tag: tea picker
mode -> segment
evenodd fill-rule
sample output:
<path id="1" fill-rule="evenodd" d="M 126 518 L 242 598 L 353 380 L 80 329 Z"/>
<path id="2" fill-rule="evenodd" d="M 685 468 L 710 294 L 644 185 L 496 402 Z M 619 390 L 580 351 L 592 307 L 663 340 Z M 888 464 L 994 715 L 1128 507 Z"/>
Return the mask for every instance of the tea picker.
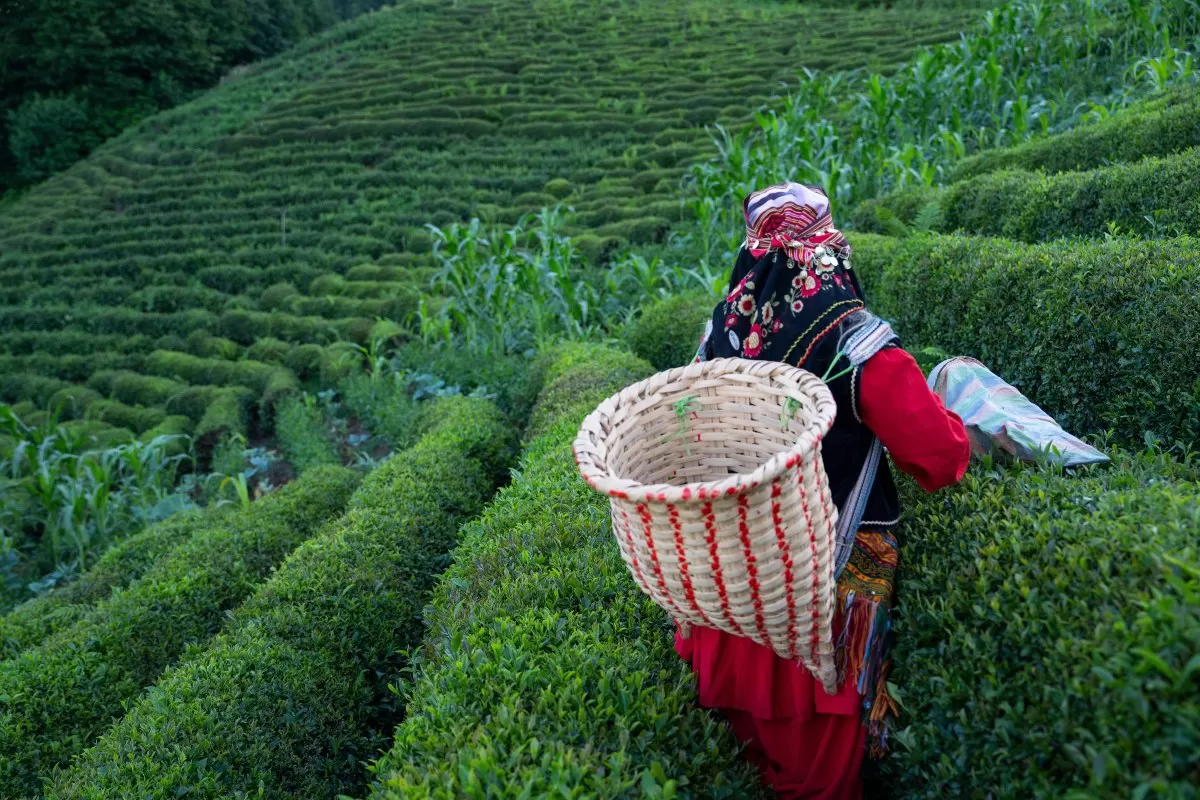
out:
<path id="1" fill-rule="evenodd" d="M 967 469 L 970 451 L 964 424 L 929 388 L 914 359 L 902 349 L 890 326 L 867 310 L 844 236 L 832 224 L 824 191 L 792 183 L 757 191 L 745 199 L 746 239 L 734 267 L 727 296 L 714 310 L 694 363 L 653 376 L 607 399 L 585 420 L 575 444 L 576 459 L 588 484 L 611 498 L 613 531 L 633 580 L 677 622 L 676 649 L 696 673 L 701 704 L 721 711 L 768 783 L 780 797 L 858 797 L 863 755 L 887 748 L 888 721 L 896 709 L 887 692 L 889 614 L 899 553 L 899 502 L 884 452 L 929 491 L 958 481 Z"/>

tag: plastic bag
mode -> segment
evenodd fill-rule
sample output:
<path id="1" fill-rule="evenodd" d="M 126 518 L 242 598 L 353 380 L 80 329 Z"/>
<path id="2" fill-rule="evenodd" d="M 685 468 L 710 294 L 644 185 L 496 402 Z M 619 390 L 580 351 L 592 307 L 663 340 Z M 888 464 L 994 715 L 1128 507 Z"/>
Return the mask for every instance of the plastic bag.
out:
<path id="1" fill-rule="evenodd" d="M 1062 429 L 1056 421 L 1017 390 L 990 371 L 979 361 L 964 356 L 941 361 L 929 374 L 929 387 L 942 398 L 947 408 L 960 416 L 965 424 L 973 452 L 980 455 L 1005 453 L 1018 460 L 1033 461 L 1043 457 L 1066 467 L 1107 462 L 1107 456 Z"/>

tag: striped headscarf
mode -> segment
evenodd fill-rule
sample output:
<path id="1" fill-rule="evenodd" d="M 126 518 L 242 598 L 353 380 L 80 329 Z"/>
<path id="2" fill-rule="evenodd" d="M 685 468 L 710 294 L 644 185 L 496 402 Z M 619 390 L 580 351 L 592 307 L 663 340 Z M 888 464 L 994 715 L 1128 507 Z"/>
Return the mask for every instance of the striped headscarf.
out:
<path id="1" fill-rule="evenodd" d="M 813 369 L 808 360 L 821 340 L 850 315 L 864 308 L 863 295 L 849 264 L 850 248 L 843 234 L 833 226 L 827 194 L 820 188 L 788 183 L 756 191 L 745 198 L 746 240 L 734 268 L 727 298 L 717 306 L 697 358 L 737 357 L 778 361 Z"/>

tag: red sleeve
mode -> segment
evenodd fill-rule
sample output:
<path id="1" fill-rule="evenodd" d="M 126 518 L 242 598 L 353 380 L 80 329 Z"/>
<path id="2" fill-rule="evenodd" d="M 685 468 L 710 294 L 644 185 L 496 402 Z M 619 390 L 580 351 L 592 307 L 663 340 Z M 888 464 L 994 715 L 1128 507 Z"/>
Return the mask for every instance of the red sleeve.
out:
<path id="1" fill-rule="evenodd" d="M 860 383 L 859 408 L 862 420 L 881 440 L 897 467 L 914 477 L 927 492 L 959 482 L 964 475 L 970 459 L 970 445 L 961 417 L 946 409 L 940 397 L 931 390 L 913 357 L 901 348 L 890 348 L 881 351 L 863 365 Z"/>

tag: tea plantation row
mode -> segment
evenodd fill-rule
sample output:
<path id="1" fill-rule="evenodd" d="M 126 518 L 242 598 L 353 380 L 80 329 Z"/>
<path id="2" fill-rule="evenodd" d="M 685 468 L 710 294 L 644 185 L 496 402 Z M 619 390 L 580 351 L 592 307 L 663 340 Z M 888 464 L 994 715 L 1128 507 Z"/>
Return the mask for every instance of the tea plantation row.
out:
<path id="1" fill-rule="evenodd" d="M 1193 655 L 1200 643 L 1200 570 L 1195 563 L 1194 532 L 1200 519 L 1197 463 L 1158 455 L 1117 454 L 1115 466 L 1066 475 L 1045 468 L 976 466 L 964 486 L 931 497 L 906 484 L 909 515 L 903 615 L 894 681 L 910 715 L 884 772 L 898 797 L 945 797 L 983 789 L 1001 797 L 1059 795 L 1072 787 L 1089 786 L 1096 796 L 1126 796 L 1140 786 L 1155 786 L 1166 796 L 1189 797 L 1200 716 Z M 453 565 L 435 592 L 425 656 L 392 748 L 377 764 L 371 798 L 544 795 L 581 790 L 598 795 L 753 797 L 759 790 L 726 730 L 696 708 L 689 673 L 671 649 L 670 621 L 630 581 L 607 525 L 607 503 L 579 481 L 569 447 L 581 418 L 604 396 L 654 369 L 618 352 L 586 347 L 563 354 L 564 365 L 547 371 L 540 423 L 512 486 L 504 490 L 480 520 L 467 525 Z"/>
<path id="2" fill-rule="evenodd" d="M 1200 172 L 1200 88 L 1189 82 L 1164 96 L 1112 115 L 1109 119 L 1011 149 L 985 152 L 961 163 L 952 174 L 958 178 L 943 188 L 903 190 L 862 204 L 851 215 L 856 228 L 892 234 L 898 226 L 923 224 L 933 230 L 1005 237 L 1030 242 L 1081 236 L 1097 238 L 1113 231 L 1153 238 L 1200 233 L 1200 208 L 1196 201 Z"/>

